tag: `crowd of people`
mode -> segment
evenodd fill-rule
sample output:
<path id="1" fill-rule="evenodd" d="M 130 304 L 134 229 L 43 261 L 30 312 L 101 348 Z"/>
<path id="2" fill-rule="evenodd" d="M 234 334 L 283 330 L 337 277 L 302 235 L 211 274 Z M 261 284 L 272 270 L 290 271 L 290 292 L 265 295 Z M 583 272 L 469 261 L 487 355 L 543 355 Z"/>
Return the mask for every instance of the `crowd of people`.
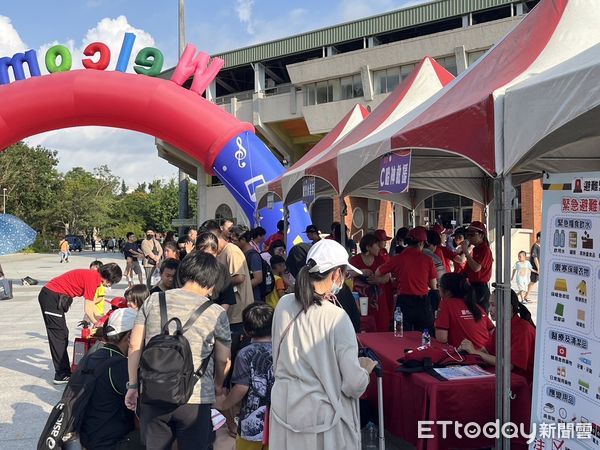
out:
<path id="1" fill-rule="evenodd" d="M 93 354 L 99 363 L 117 353 L 124 358 L 98 382 L 96 393 L 101 406 L 83 420 L 80 436 L 85 448 L 136 448 L 133 410 L 139 419 L 141 434 L 148 448 L 169 449 L 174 441 L 179 449 L 210 448 L 214 436 L 210 408 L 221 410 L 238 449 L 287 448 L 360 448 L 360 423 L 358 399 L 364 393 L 376 361 L 358 357 L 356 334 L 361 328 L 361 317 L 355 296 L 368 297 L 368 314 L 374 318 L 375 331 L 391 331 L 396 310 L 402 311 L 404 331 L 429 331 L 438 341 L 477 355 L 489 364 L 495 364 L 495 294 L 489 291 L 493 260 L 485 225 L 477 221 L 451 231 L 441 226 L 400 228 L 392 239 L 383 229 L 364 234 L 357 245 L 339 223 L 332 224 L 331 233 L 324 236 L 314 224 L 305 229 L 307 242 L 287 247 L 283 220 L 271 237 L 261 226 L 250 229 L 227 220 L 208 220 L 197 229 L 192 228 L 177 240 L 172 233 L 161 242 L 150 229 L 141 243 L 129 232 L 122 249 L 125 260 L 124 272 L 117 264 L 95 264 L 88 270 L 72 270 L 50 281 L 40 292 L 39 300 L 46 325 L 57 384 L 67 383 L 71 374 L 67 349 L 68 332 L 64 316 L 74 296 L 85 298 L 85 316 L 105 344 Z M 192 356 L 193 380 L 183 401 L 156 400 L 152 379 L 164 375 L 149 362 L 148 353 L 165 333 L 175 336 L 185 335 Z M 535 329 L 528 310 L 513 291 L 512 367 L 532 381 Z M 129 286 L 122 301 L 111 301 L 111 311 L 105 314 L 104 289 L 119 282 L 124 274 Z M 117 447 L 125 442 L 133 447 Z"/>

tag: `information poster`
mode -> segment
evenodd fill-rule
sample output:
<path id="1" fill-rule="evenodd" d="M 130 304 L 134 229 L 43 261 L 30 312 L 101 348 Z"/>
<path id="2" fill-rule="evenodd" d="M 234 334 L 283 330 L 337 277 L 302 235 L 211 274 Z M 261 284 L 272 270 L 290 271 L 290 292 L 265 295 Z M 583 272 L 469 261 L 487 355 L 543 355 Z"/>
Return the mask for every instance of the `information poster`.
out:
<path id="1" fill-rule="evenodd" d="M 538 304 L 534 386 L 532 412 L 532 424 L 537 427 L 537 438 L 530 448 L 542 450 L 600 449 L 600 194 L 600 173 L 553 174 L 543 179 L 543 226 L 541 240 L 541 267 Z"/>

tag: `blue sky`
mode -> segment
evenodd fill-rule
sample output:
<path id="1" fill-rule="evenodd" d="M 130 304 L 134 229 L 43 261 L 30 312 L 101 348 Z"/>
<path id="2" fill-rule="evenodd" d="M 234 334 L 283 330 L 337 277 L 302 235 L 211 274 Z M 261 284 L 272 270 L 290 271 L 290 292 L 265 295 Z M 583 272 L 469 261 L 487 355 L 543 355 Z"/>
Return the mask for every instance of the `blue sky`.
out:
<path id="1" fill-rule="evenodd" d="M 0 57 L 32 48 L 41 52 L 57 42 L 66 45 L 74 51 L 74 66 L 86 44 L 95 40 L 105 42 L 116 55 L 125 31 L 136 32 L 136 47 L 155 46 L 164 53 L 167 67 L 176 64 L 178 48 L 178 0 L 56 0 L 50 1 L 21 0 L 17 1 L 3 1 L 0 7 Z M 307 0 L 302 2 L 266 0 L 222 0 L 217 2 L 196 0 L 186 0 L 186 41 L 210 53 L 234 49 L 424 2 L 420 0 Z M 131 184 L 156 178 L 167 178 L 176 174 L 176 169 L 157 157 L 152 137 L 129 131 L 94 127 L 83 127 L 53 131 L 29 138 L 29 142 L 58 150 L 61 159 L 60 168 L 65 171 L 76 165 L 89 169 L 108 162 L 113 172 Z"/>

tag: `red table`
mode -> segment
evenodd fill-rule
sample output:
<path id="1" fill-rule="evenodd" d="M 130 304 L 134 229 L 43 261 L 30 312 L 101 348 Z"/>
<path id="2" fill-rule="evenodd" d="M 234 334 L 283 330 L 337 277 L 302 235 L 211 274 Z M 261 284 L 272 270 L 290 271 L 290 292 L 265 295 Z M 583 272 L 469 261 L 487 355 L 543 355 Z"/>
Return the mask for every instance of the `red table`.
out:
<path id="1" fill-rule="evenodd" d="M 374 317 L 369 315 L 365 316 L 360 315 L 360 331 L 364 333 L 368 333 L 375 332 L 377 328 L 376 323 L 376 321 Z"/>
<path id="2" fill-rule="evenodd" d="M 464 424 L 474 422 L 480 425 L 495 421 L 495 377 L 463 380 L 441 381 L 425 373 L 404 374 L 393 371 L 400 365 L 397 361 L 404 353 L 405 349 L 415 348 L 421 345 L 421 332 L 406 332 L 403 338 L 394 337 L 392 333 L 370 333 L 357 335 L 362 346 L 371 348 L 380 358 L 383 368 L 383 376 L 385 427 L 389 432 L 422 450 L 463 449 L 474 449 L 494 446 L 494 440 L 483 437 L 469 439 L 465 438 L 461 439 L 455 436 L 453 425 L 448 427 L 447 437 L 442 437 L 442 426 L 432 426 L 430 433 L 436 436 L 429 439 L 418 439 L 418 421 L 440 421 L 447 420 Z M 524 377 L 513 373 L 511 383 L 512 392 L 515 398 L 511 402 L 511 414 L 513 423 L 523 423 L 529 430 L 531 399 L 531 389 Z M 377 397 L 374 376 L 367 392 L 368 399 L 376 406 Z M 433 346 L 444 346 L 435 341 L 431 341 Z M 521 440 L 514 443 L 512 448 L 518 448 L 516 444 L 525 442 Z"/>

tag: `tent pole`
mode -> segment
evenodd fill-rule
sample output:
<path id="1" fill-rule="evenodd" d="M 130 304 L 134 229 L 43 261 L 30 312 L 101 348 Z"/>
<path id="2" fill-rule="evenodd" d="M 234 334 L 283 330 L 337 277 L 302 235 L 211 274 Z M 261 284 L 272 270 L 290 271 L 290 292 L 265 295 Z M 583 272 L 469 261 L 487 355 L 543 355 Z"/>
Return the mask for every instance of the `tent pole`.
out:
<path id="1" fill-rule="evenodd" d="M 287 250 L 289 253 L 288 242 L 287 244 L 288 239 L 288 235 L 289 217 L 289 211 L 288 207 L 285 203 L 284 206 L 283 216 L 284 224 L 284 236 L 283 240 Z"/>
<path id="2" fill-rule="evenodd" d="M 504 175 L 503 216 L 503 227 L 505 231 L 504 240 L 504 253 L 503 278 L 504 284 L 502 308 L 503 324 L 503 335 L 504 337 L 502 350 L 503 358 L 502 370 L 503 370 L 502 376 L 503 412 L 502 410 L 503 423 L 507 423 L 511 421 L 510 408 L 510 400 L 512 396 L 511 387 L 511 322 L 512 314 L 510 281 L 511 277 L 511 240 L 512 214 L 513 202 L 515 195 L 511 174 Z M 510 440 L 505 438 L 503 450 L 510 450 Z"/>
<path id="3" fill-rule="evenodd" d="M 343 195 L 339 195 L 340 215 L 340 243 L 345 249 L 346 247 L 346 242 L 345 221 L 345 217 L 347 212 L 346 210 L 346 206 Z"/>
<path id="4" fill-rule="evenodd" d="M 498 294 L 496 308 L 497 312 L 496 335 L 496 350 L 497 361 L 495 373 L 496 373 L 496 388 L 495 415 L 501 426 L 504 422 L 503 417 L 503 401 L 504 397 L 503 390 L 503 353 L 504 331 L 503 322 L 504 324 L 503 310 L 502 306 L 504 302 L 501 294 L 503 285 L 502 281 L 504 275 L 502 254 L 503 250 L 502 240 L 503 206 L 502 197 L 503 193 L 504 179 L 501 177 L 494 180 L 495 216 L 495 276 Z M 500 434 L 499 438 L 496 441 L 495 450 L 504 450 L 504 437 Z"/>

